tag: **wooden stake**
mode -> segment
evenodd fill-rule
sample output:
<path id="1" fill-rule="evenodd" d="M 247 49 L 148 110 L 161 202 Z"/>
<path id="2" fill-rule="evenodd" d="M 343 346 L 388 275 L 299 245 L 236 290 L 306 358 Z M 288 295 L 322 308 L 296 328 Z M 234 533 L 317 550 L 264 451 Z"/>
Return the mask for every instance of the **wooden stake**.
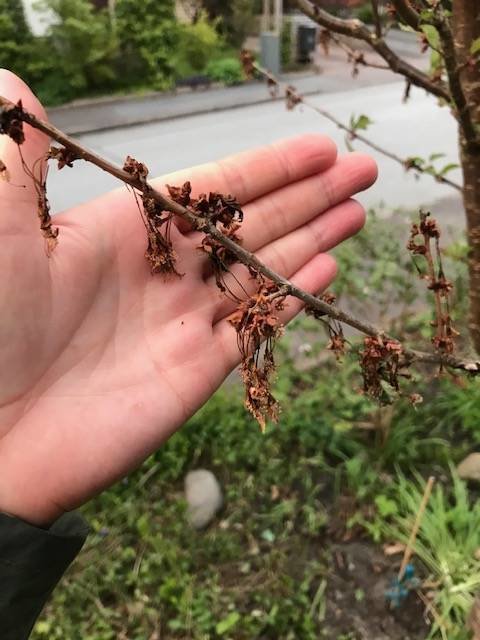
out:
<path id="1" fill-rule="evenodd" d="M 423 496 L 415 521 L 412 531 L 405 550 L 398 576 L 398 582 L 401 582 L 404 576 L 405 571 L 413 553 L 413 549 L 420 527 L 423 516 L 430 497 L 435 480 L 434 476 L 430 476 L 427 482 Z"/>

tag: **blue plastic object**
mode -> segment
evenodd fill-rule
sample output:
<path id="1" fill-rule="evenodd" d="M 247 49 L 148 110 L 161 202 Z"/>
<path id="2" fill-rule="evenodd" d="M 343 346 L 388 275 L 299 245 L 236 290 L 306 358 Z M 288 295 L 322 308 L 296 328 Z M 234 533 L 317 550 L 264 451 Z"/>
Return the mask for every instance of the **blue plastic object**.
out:
<path id="1" fill-rule="evenodd" d="M 417 589 L 421 584 L 419 579 L 415 575 L 415 567 L 410 562 L 406 567 L 402 578 L 399 582 L 398 578 L 393 579 L 389 587 L 385 592 L 385 597 L 388 602 L 389 600 L 391 608 L 397 608 L 401 607 L 410 592 L 411 591 Z"/>

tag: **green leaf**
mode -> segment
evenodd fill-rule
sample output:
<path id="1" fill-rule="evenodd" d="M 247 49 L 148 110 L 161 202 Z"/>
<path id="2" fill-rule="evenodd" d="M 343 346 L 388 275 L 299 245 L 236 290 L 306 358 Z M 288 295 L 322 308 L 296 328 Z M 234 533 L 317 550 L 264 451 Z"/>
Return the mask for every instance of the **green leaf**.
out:
<path id="1" fill-rule="evenodd" d="M 444 153 L 432 153 L 429 157 L 429 161 L 432 162 L 433 162 L 438 159 L 445 157 L 446 154 Z"/>
<path id="2" fill-rule="evenodd" d="M 398 509 L 396 503 L 382 494 L 375 497 L 375 504 L 377 508 L 380 515 L 384 518 L 394 515 L 398 512 Z"/>
<path id="3" fill-rule="evenodd" d="M 275 540 L 275 536 L 273 532 L 269 529 L 265 529 L 261 534 L 262 539 L 266 541 L 266 542 L 273 543 Z"/>
<path id="4" fill-rule="evenodd" d="M 350 122 L 351 127 L 354 131 L 361 130 L 366 130 L 374 122 L 367 116 L 362 114 L 357 117 L 353 116 L 351 117 Z"/>
<path id="5" fill-rule="evenodd" d="M 473 56 L 480 54 L 480 37 L 473 41 L 470 47 L 470 54 Z"/>
<path id="6" fill-rule="evenodd" d="M 425 9 L 420 12 L 420 18 L 421 20 L 426 22 L 431 21 L 434 16 L 434 13 L 432 9 Z"/>
<path id="7" fill-rule="evenodd" d="M 44 635 L 48 634 L 51 630 L 51 626 L 50 622 L 46 621 L 40 621 L 36 624 L 35 629 L 36 633 L 41 634 L 39 635 Z"/>
<path id="8" fill-rule="evenodd" d="M 230 613 L 227 617 L 220 621 L 216 626 L 216 633 L 219 635 L 223 635 L 237 624 L 240 619 L 240 614 L 236 611 Z"/>
<path id="9" fill-rule="evenodd" d="M 137 523 L 137 528 L 138 532 L 142 538 L 147 538 L 150 532 L 150 525 L 149 518 L 146 514 L 142 514 L 138 520 Z"/>
<path id="10" fill-rule="evenodd" d="M 450 172 L 460 167 L 460 165 L 456 163 L 450 163 L 443 167 L 439 173 L 437 174 L 443 177 L 444 176 Z"/>
<path id="11" fill-rule="evenodd" d="M 425 35 L 428 43 L 432 48 L 436 49 L 440 49 L 440 37 L 438 31 L 434 26 L 426 24 L 421 26 L 421 29 Z"/>

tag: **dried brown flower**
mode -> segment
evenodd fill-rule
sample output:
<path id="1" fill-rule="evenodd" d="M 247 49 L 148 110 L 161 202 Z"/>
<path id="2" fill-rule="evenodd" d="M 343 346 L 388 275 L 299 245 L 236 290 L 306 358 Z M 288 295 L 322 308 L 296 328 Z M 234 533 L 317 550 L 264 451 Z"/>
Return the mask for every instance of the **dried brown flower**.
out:
<path id="1" fill-rule="evenodd" d="M 148 185 L 147 178 L 149 173 L 148 166 L 128 155 L 123 166 L 124 171 L 131 175 L 141 183 L 140 191 L 141 207 L 138 201 L 136 191 L 134 193 L 147 233 L 147 246 L 145 257 L 149 264 L 152 274 L 161 274 L 165 275 L 174 274 L 180 277 L 184 275 L 177 270 L 177 257 L 171 239 L 171 226 L 174 214 L 164 210 L 162 206 L 154 197 L 152 188 Z M 177 197 L 182 197 L 182 190 L 176 191 L 173 187 L 168 189 L 172 196 L 171 188 Z M 187 182 L 182 189 L 186 189 Z M 187 194 L 185 190 L 183 197 Z"/>
<path id="2" fill-rule="evenodd" d="M 189 204 L 191 209 L 198 215 L 205 218 L 214 225 L 221 223 L 225 229 L 232 225 L 243 221 L 243 212 L 240 205 L 233 195 L 223 195 L 217 192 L 211 192 L 207 198 L 207 194 L 201 194 L 198 199 L 191 199 Z"/>
<path id="3" fill-rule="evenodd" d="M 262 430 L 265 430 L 267 418 L 277 422 L 279 409 L 278 404 L 270 390 L 271 378 L 275 370 L 274 350 L 275 342 L 283 331 L 283 326 L 277 314 L 284 309 L 285 295 L 277 284 L 266 280 L 262 276 L 257 275 L 258 288 L 256 293 L 248 299 L 240 303 L 237 311 L 230 316 L 229 320 L 237 332 L 238 345 L 242 358 L 242 363 L 240 371 L 245 387 L 245 403 L 246 407 L 258 421 Z M 265 343 L 263 359 L 260 358 L 261 343 Z"/>
<path id="4" fill-rule="evenodd" d="M 296 90 L 293 86 L 290 85 L 286 87 L 285 93 L 287 110 L 292 111 L 298 104 L 302 103 L 302 97 L 298 94 Z"/>
<path id="5" fill-rule="evenodd" d="M 240 59 L 245 75 L 247 79 L 252 79 L 255 75 L 255 60 L 254 56 L 250 51 L 246 49 L 242 49 L 240 55 Z"/>
<path id="6" fill-rule="evenodd" d="M 10 108 L 3 108 L 0 112 L 0 134 L 7 134 L 16 144 L 21 145 L 25 140 L 22 117 L 23 111 L 22 101 L 20 99 L 17 104 Z"/>
<path id="7" fill-rule="evenodd" d="M 436 329 L 432 342 L 437 350 L 450 354 L 454 352 L 455 346 L 455 339 L 459 334 L 453 327 L 450 312 L 450 295 L 453 289 L 453 283 L 446 278 L 444 273 L 439 242 L 441 234 L 437 221 L 430 217 L 430 213 L 420 211 L 420 224 L 412 224 L 407 248 L 414 256 L 419 255 L 424 257 L 426 264 L 426 273 L 417 266 L 421 278 L 428 282 L 428 289 L 433 292 L 435 303 L 435 319 L 431 324 Z M 432 240 L 434 246 L 432 250 Z"/>
<path id="8" fill-rule="evenodd" d="M 199 248 L 207 254 L 212 264 L 217 286 L 224 293 L 230 294 L 231 297 L 236 298 L 229 289 L 226 284 L 224 279 L 225 275 L 228 271 L 230 266 L 237 261 L 237 257 L 230 251 L 211 236 L 205 235 Z M 240 228 L 241 224 L 237 223 L 226 227 L 221 227 L 222 233 L 236 243 L 241 245 L 242 239 L 236 234 Z"/>
<path id="9" fill-rule="evenodd" d="M 182 278 L 182 274 L 177 271 L 177 256 L 171 240 L 171 226 L 174 214 L 164 211 L 159 203 L 152 197 L 149 188 L 144 191 L 141 197 L 143 206 L 144 220 L 147 231 L 148 243 L 145 256 L 150 265 L 152 274 L 174 274 Z"/>
<path id="10" fill-rule="evenodd" d="M 64 147 L 56 147 L 52 146 L 49 151 L 47 155 L 47 159 L 53 159 L 58 161 L 58 169 L 60 170 L 67 166 L 71 168 L 74 161 L 80 159 L 80 156 L 71 150 Z"/>
<path id="11" fill-rule="evenodd" d="M 131 175 L 136 179 L 142 182 L 145 182 L 149 172 L 145 164 L 138 161 L 128 155 L 124 163 L 123 170 Z"/>
<path id="12" fill-rule="evenodd" d="M 190 205 L 191 199 L 190 197 L 192 189 L 191 184 L 188 180 L 182 187 L 178 187 L 167 185 L 166 186 L 170 196 L 173 200 L 182 206 L 186 207 Z"/>
<path id="13" fill-rule="evenodd" d="M 364 339 L 364 349 L 360 353 L 360 362 L 362 370 L 364 384 L 363 388 L 365 393 L 377 399 L 381 399 L 384 394 L 382 383 L 384 381 L 388 383 L 394 390 L 399 391 L 399 374 L 403 349 L 402 345 L 399 342 L 379 336 L 369 336 Z"/>
<path id="14" fill-rule="evenodd" d="M 46 184 L 47 172 L 43 170 L 43 157 L 38 159 L 31 169 L 25 162 L 20 146 L 19 145 L 20 156 L 23 170 L 28 177 L 32 180 L 37 197 L 37 214 L 40 221 L 40 227 L 43 235 L 46 241 L 46 252 L 49 256 L 58 244 L 58 240 L 59 228 L 53 227 L 50 213 L 50 205 L 47 196 Z"/>

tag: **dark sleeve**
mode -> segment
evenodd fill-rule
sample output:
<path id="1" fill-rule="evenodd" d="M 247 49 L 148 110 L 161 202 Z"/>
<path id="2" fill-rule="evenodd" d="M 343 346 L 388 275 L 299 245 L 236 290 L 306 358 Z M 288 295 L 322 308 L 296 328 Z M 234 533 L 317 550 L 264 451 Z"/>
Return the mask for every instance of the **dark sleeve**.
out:
<path id="1" fill-rule="evenodd" d="M 38 528 L 19 519 L 0 513 L 0 640 L 25 640 L 29 635 L 35 622 L 48 598 L 65 571 L 83 546 L 88 532 L 88 526 L 80 515 L 73 513 L 66 514 L 60 518 L 48 529 Z"/>

